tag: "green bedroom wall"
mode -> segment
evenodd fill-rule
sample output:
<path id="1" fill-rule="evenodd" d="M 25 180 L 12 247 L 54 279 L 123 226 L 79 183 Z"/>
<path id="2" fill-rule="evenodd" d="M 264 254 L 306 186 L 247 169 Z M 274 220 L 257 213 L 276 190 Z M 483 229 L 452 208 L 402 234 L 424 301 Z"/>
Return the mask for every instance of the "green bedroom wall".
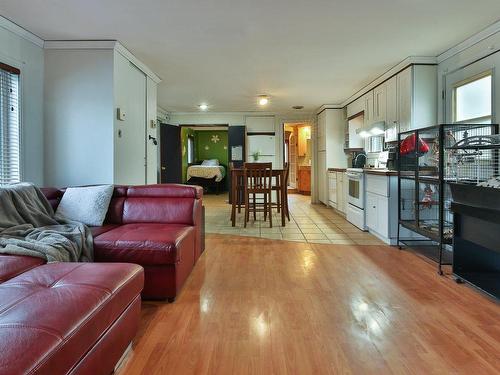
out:
<path id="1" fill-rule="evenodd" d="M 200 161 L 207 159 L 218 159 L 220 163 L 227 167 L 228 163 L 228 134 L 227 130 L 219 131 L 205 131 L 195 131 L 195 151 L 197 156 L 197 160 Z M 218 141 L 214 142 L 215 137 L 217 137 Z"/>

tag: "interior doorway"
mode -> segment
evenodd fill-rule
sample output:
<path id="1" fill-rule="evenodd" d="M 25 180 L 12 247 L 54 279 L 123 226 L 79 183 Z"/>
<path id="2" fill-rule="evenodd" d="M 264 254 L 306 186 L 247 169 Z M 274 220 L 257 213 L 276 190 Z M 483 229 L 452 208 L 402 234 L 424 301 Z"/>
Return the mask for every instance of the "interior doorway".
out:
<path id="1" fill-rule="evenodd" d="M 306 195 L 311 195 L 311 164 L 312 158 L 311 125 L 305 121 L 298 123 L 283 123 L 284 145 L 284 153 L 283 157 L 284 163 L 288 163 L 289 167 L 289 180 L 288 187 L 290 194 L 295 192 Z"/>

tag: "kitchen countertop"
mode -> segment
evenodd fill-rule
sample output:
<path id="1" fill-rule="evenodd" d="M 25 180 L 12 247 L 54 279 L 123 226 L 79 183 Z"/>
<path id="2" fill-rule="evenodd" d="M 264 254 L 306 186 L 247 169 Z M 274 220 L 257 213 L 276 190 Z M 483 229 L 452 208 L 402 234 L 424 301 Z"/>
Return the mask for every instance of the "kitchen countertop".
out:
<path id="1" fill-rule="evenodd" d="M 346 168 L 328 168 L 328 171 L 335 172 L 345 172 L 346 170 Z"/>
<path id="2" fill-rule="evenodd" d="M 397 176 L 398 174 L 399 173 L 395 170 L 382 169 L 370 168 L 363 168 L 364 172 L 368 174 L 380 175 L 391 176 Z"/>

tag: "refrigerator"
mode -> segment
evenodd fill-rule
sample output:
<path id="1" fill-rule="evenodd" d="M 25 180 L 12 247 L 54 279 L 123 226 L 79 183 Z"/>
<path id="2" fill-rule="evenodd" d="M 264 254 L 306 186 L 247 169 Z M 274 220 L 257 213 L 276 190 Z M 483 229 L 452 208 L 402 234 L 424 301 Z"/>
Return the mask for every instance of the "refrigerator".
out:
<path id="1" fill-rule="evenodd" d="M 254 162 L 254 158 L 253 156 L 255 152 L 259 152 L 259 157 L 258 162 L 272 162 L 274 167 L 276 164 L 276 140 L 274 135 L 257 135 L 247 134 L 247 162 Z"/>

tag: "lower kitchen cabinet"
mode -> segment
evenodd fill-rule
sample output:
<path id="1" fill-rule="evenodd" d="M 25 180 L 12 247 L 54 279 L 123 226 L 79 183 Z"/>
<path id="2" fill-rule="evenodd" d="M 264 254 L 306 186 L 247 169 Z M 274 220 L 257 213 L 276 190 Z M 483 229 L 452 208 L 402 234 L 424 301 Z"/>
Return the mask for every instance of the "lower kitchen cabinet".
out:
<path id="1" fill-rule="evenodd" d="M 366 174 L 366 203 L 365 207 L 366 225 L 370 233 L 375 235 L 388 244 L 396 244 L 397 238 L 398 207 L 397 194 L 397 176 L 393 176 Z"/>
<path id="2" fill-rule="evenodd" d="M 344 214 L 345 214 L 346 210 L 346 192 L 344 180 L 345 180 L 344 172 L 336 172 L 337 188 L 337 210 Z"/>
<path id="3" fill-rule="evenodd" d="M 310 195 L 311 191 L 311 168 L 308 166 L 299 166 L 298 172 L 298 176 L 297 183 L 298 181 L 297 189 L 299 193 L 307 195 Z"/>
<path id="4" fill-rule="evenodd" d="M 329 200 L 328 205 L 336 209 L 337 209 L 337 173 L 333 171 L 329 171 L 328 174 L 328 178 Z"/>

